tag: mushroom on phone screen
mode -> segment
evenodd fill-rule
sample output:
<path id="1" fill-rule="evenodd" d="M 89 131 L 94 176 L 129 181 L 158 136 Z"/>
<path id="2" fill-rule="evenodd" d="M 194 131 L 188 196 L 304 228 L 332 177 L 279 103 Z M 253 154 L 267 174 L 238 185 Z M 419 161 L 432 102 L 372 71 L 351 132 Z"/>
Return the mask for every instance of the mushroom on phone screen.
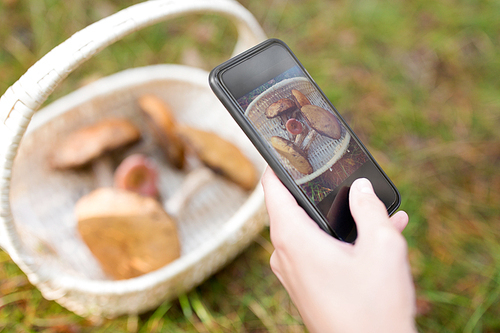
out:
<path id="1" fill-rule="evenodd" d="M 303 132 L 303 126 L 301 122 L 294 118 L 288 119 L 286 126 L 287 131 L 293 135 L 297 135 Z"/>
<path id="2" fill-rule="evenodd" d="M 304 106 L 307 105 L 311 105 L 311 103 L 307 97 L 301 92 L 299 90 L 293 89 L 291 90 L 292 96 L 298 108 L 300 109 Z"/>
<path id="3" fill-rule="evenodd" d="M 300 109 L 304 106 L 307 105 L 311 105 L 311 102 L 309 100 L 303 93 L 296 89 L 292 89 L 291 91 L 292 95 L 291 99 L 292 98 L 296 104 L 299 111 L 300 113 Z M 309 130 L 307 126 L 302 126 L 304 127 L 302 131 L 295 137 L 294 138 L 294 142 L 296 146 L 301 147 L 306 137 L 309 132 Z M 308 150 L 307 146 L 304 150 Z"/>
<path id="4" fill-rule="evenodd" d="M 278 136 L 273 136 L 270 140 L 271 144 L 276 150 L 277 152 L 289 161 L 291 165 L 297 169 L 300 172 L 304 174 L 308 174 L 312 173 L 313 169 L 310 163 L 307 158 L 307 154 L 303 150 L 298 147 L 292 142 L 288 140 Z"/>
<path id="5" fill-rule="evenodd" d="M 333 139 L 339 139 L 341 136 L 341 129 L 340 124 L 337 118 L 330 112 L 318 106 L 312 105 L 307 105 L 301 108 L 301 113 L 303 114 L 311 128 L 315 130 L 319 133 Z"/>
<path id="6" fill-rule="evenodd" d="M 266 109 L 265 114 L 267 118 L 271 119 L 280 116 L 282 124 L 285 128 L 289 117 L 293 112 L 297 110 L 296 104 L 291 100 L 287 98 L 283 98 L 273 103 Z"/>

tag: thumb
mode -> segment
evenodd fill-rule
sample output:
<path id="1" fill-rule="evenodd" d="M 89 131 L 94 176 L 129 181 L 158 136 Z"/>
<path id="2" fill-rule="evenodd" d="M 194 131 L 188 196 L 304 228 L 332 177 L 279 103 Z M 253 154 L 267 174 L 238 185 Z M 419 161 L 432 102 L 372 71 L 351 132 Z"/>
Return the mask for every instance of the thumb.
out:
<path id="1" fill-rule="evenodd" d="M 349 194 L 350 210 L 356 224 L 359 239 L 367 236 L 365 235 L 370 235 L 373 230 L 385 224 L 393 225 L 389 221 L 389 217 L 385 206 L 379 198 L 375 195 L 371 182 L 365 178 L 360 178 L 353 182 Z"/>

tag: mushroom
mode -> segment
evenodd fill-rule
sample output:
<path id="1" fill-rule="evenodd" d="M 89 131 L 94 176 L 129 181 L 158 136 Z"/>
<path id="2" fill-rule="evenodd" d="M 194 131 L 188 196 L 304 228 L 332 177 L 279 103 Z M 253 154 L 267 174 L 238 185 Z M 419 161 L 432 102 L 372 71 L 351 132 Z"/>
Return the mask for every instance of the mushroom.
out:
<path id="1" fill-rule="evenodd" d="M 288 140 L 278 136 L 273 136 L 270 140 L 271 144 L 276 150 L 277 152 L 289 161 L 291 165 L 297 169 L 300 172 L 304 174 L 309 174 L 313 171 L 312 167 L 307 158 L 307 154 L 303 150 L 298 147 L 292 142 Z"/>
<path id="2" fill-rule="evenodd" d="M 188 170 L 188 175 L 184 181 L 189 190 L 181 188 L 174 201 L 180 202 L 187 201 L 191 195 L 201 187 L 214 178 L 214 174 L 207 167 L 225 176 L 247 190 L 251 189 L 255 184 L 257 180 L 256 172 L 253 166 L 239 150 L 238 148 L 215 134 L 193 129 L 187 126 L 179 126 L 176 122 L 170 108 L 164 101 L 153 95 L 144 95 L 139 100 L 141 108 L 148 117 L 150 126 L 157 132 L 157 138 L 170 138 L 162 141 L 166 151 L 182 151 L 182 163 L 178 162 L 177 166 L 181 165 Z M 168 126 L 161 125 L 166 122 L 168 118 Z"/>
<path id="3" fill-rule="evenodd" d="M 286 128 L 288 132 L 295 136 L 296 135 L 300 134 L 303 130 L 303 126 L 301 122 L 294 118 L 292 118 L 288 120 L 286 124 Z"/>
<path id="4" fill-rule="evenodd" d="M 295 143 L 299 148 L 302 143 L 306 134 L 308 133 L 308 129 L 299 121 L 295 118 L 291 118 L 287 121 L 286 125 L 286 128 L 289 133 L 293 135 L 292 140 Z"/>
<path id="5" fill-rule="evenodd" d="M 330 112 L 318 106 L 312 105 L 306 105 L 301 108 L 301 112 L 307 121 L 311 128 L 315 130 L 319 133 L 333 139 L 339 139 L 341 136 L 341 129 L 340 124 L 337 118 Z"/>
<path id="6" fill-rule="evenodd" d="M 292 98 L 296 104 L 300 114 L 300 110 L 303 106 L 310 105 L 312 104 L 309 100 L 303 93 L 296 89 L 292 89 L 291 91 L 292 95 L 291 99 Z M 309 130 L 306 126 L 303 131 L 297 135 L 294 139 L 297 146 L 300 147 L 304 141 L 304 140 L 309 132 Z M 315 139 L 310 137 L 309 137 L 309 139 Z M 310 143 L 313 140 L 309 140 Z M 307 148 L 303 150 L 307 151 Z"/>
<path id="7" fill-rule="evenodd" d="M 158 196 L 158 189 L 157 185 L 158 177 L 158 169 L 155 163 L 150 159 L 144 155 L 140 154 L 133 154 L 124 159 L 115 171 L 114 178 L 114 187 L 135 192 L 144 196 L 149 196 L 155 198 Z"/>
<path id="8" fill-rule="evenodd" d="M 307 105 L 311 105 L 310 101 L 309 100 L 303 93 L 298 90 L 294 89 L 293 88 L 291 92 L 292 94 L 292 98 L 295 102 L 297 106 L 298 109 L 300 109 L 304 106 Z"/>
<path id="9" fill-rule="evenodd" d="M 99 185 L 109 185 L 113 178 L 112 167 L 112 163 L 110 158 L 102 157 L 105 153 L 127 145 L 140 139 L 140 133 L 136 126 L 126 119 L 116 118 L 104 119 L 98 123 L 84 127 L 70 134 L 64 140 L 53 153 L 50 159 L 50 163 L 53 168 L 62 169 L 81 167 L 91 163 Z"/>
<path id="10" fill-rule="evenodd" d="M 168 159 L 176 168 L 181 169 L 184 167 L 185 159 L 185 150 L 183 142 L 178 137 L 176 134 L 176 122 L 170 107 L 165 102 L 155 95 L 145 94 L 138 99 L 139 106 L 145 116 L 146 120 L 156 139 L 162 148 Z"/>
<path id="11" fill-rule="evenodd" d="M 289 99 L 285 98 L 273 103 L 266 109 L 265 114 L 267 118 L 274 118 L 280 116 L 283 126 L 287 126 L 286 125 L 288 118 L 288 114 L 292 112 L 297 108 L 295 103 Z"/>
<path id="12" fill-rule="evenodd" d="M 100 263 L 104 272 L 116 279 L 129 279 L 147 273 L 160 268 L 176 259 L 180 256 L 180 243 L 175 222 L 163 209 L 155 199 L 125 190 L 113 188 L 100 188 L 81 198 L 76 204 L 75 211 L 78 223 L 78 230 L 83 240 Z"/>
<path id="13" fill-rule="evenodd" d="M 253 165 L 241 152 L 236 146 L 224 139 L 214 133 L 208 132 L 190 127 L 190 126 L 177 124 L 171 111 L 169 106 L 163 101 L 154 95 L 145 95 L 139 98 L 139 103 L 141 108 L 148 117 L 151 126 L 158 134 L 158 138 L 169 138 L 162 141 L 165 145 L 165 151 L 182 151 L 182 165 L 186 165 L 186 160 L 190 161 L 191 169 L 197 169 L 201 166 L 185 152 L 189 150 L 193 153 L 209 168 L 225 176 L 246 190 L 252 189 L 257 181 L 257 177 L 255 169 Z M 275 109 L 276 114 L 272 113 L 271 116 L 276 116 L 281 112 L 287 112 L 286 108 L 282 110 Z M 286 100 L 290 107 L 295 107 L 291 100 Z M 199 173 L 200 174 L 207 174 L 207 172 Z"/>
<path id="14" fill-rule="evenodd" d="M 304 152 L 308 152 L 309 149 L 318 134 L 313 128 L 312 130 L 308 131 L 307 135 L 302 139 L 302 142 L 305 142 L 305 144 L 302 148 Z"/>
<path id="15" fill-rule="evenodd" d="M 147 123 L 151 129 L 157 141 L 161 146 L 168 160 L 178 169 L 187 169 L 188 173 L 182 184 L 180 189 L 170 198 L 164 201 L 164 207 L 171 216 L 178 216 L 186 204 L 189 200 L 200 188 L 208 183 L 215 177 L 211 170 L 205 167 L 198 161 L 194 159 L 186 153 L 186 144 L 180 137 L 177 132 L 178 125 L 176 121 L 170 106 L 157 96 L 148 94 L 139 97 L 138 101 L 140 108 L 145 116 Z M 200 171 L 199 169 L 205 169 Z"/>
<path id="16" fill-rule="evenodd" d="M 177 217 L 180 215 L 187 204 L 194 194 L 199 191 L 199 189 L 214 179 L 214 173 L 209 169 L 205 167 L 198 167 L 189 173 L 183 181 L 180 189 L 176 192 L 171 197 L 164 201 L 163 206 L 165 210 L 170 216 Z"/>
<path id="17" fill-rule="evenodd" d="M 246 190 L 252 189 L 255 185 L 257 181 L 257 173 L 253 165 L 243 153 L 233 144 L 214 133 L 208 132 L 185 125 L 178 127 L 178 134 L 205 165 L 216 172 L 221 174 L 230 180 L 234 182 Z"/>
<path id="18" fill-rule="evenodd" d="M 308 128 L 308 127 L 303 125 L 303 129 L 295 138 L 294 142 L 296 146 L 301 147 L 305 139 L 310 132 Z M 304 151 L 307 151 L 307 149 L 304 149 Z M 312 132 L 314 132 L 313 130 Z"/>
<path id="19" fill-rule="evenodd" d="M 115 188 L 131 191 L 142 195 L 158 199 L 159 194 L 158 183 L 158 167 L 151 159 L 141 154 L 134 154 L 126 158 L 118 167 L 115 172 L 114 179 Z M 163 205 L 168 214 L 174 218 L 178 217 L 192 196 L 203 186 L 214 178 L 213 172 L 209 169 L 205 167 L 198 167 L 190 171 L 182 183 L 181 188 L 171 197 L 164 201 Z"/>

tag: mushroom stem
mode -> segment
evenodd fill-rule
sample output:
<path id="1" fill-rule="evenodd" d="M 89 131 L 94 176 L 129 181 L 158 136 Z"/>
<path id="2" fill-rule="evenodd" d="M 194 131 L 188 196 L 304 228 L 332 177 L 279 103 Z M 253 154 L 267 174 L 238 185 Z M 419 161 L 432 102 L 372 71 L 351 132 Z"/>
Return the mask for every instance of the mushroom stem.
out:
<path id="1" fill-rule="evenodd" d="M 311 129 L 304 140 L 302 140 L 306 142 L 304 147 L 303 150 L 303 151 L 307 153 L 312 143 L 315 139 L 318 134 L 314 129 Z"/>
<path id="2" fill-rule="evenodd" d="M 191 198 L 200 188 L 204 186 L 215 178 L 215 174 L 209 168 L 205 167 L 198 167 L 189 173 L 178 191 L 174 195 L 164 202 L 164 208 L 169 215 L 175 218 L 178 217 L 188 202 Z"/>
<path id="3" fill-rule="evenodd" d="M 96 181 L 98 187 L 112 187 L 113 185 L 114 174 L 113 167 L 113 162 L 111 156 L 101 156 L 91 162 L 91 167 L 94 173 Z"/>
<path id="4" fill-rule="evenodd" d="M 288 120 L 288 118 L 284 111 L 283 113 L 282 113 L 279 115 L 282 121 L 283 128 L 285 128 L 285 130 L 287 133 L 289 139 L 293 140 L 293 135 L 287 131 L 286 130 L 286 124 Z"/>
<path id="5" fill-rule="evenodd" d="M 296 146 L 301 147 L 302 144 L 304 140 L 309 133 L 309 128 L 308 130 L 307 126 L 304 126 L 304 130 L 299 134 L 296 137 L 294 142 Z"/>

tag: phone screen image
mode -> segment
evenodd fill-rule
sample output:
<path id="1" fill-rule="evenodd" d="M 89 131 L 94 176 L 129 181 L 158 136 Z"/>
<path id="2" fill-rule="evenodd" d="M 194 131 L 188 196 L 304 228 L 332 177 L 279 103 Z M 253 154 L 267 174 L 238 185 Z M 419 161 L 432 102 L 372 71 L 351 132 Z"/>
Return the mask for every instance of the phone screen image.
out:
<path id="1" fill-rule="evenodd" d="M 351 184 L 356 178 L 367 177 L 372 183 L 376 194 L 384 203 L 390 214 L 399 206 L 399 194 L 394 186 L 362 145 L 296 58 L 282 42 L 270 40 L 254 52 L 229 62 L 213 74 L 225 92 L 218 95 L 228 94 L 233 102 L 226 104 L 235 118 L 264 155 L 270 153 L 274 157 L 267 161 L 282 180 L 285 172 L 285 177 L 295 184 L 294 188 L 301 193 L 297 198 L 306 198 L 315 214 L 322 217 L 322 221 L 328 225 L 327 229 L 337 237 L 348 242 L 353 242 L 357 236 L 355 223 L 350 213 L 348 197 Z M 281 166 L 276 169 L 276 163 Z M 252 133 L 259 133 L 257 137 Z"/>
<path id="2" fill-rule="evenodd" d="M 244 111 L 245 115 L 273 148 L 276 156 L 304 193 L 318 209 L 330 224 L 343 217 L 342 210 L 346 208 L 333 204 L 338 193 L 338 187 L 351 175 L 369 160 L 367 156 L 339 120 L 327 102 L 297 65 L 288 70 L 238 99 L 238 103 Z M 334 228 L 339 236 L 347 239 L 353 228 L 353 223 L 345 223 L 344 215 L 344 230 L 339 230 L 338 226 Z"/>

